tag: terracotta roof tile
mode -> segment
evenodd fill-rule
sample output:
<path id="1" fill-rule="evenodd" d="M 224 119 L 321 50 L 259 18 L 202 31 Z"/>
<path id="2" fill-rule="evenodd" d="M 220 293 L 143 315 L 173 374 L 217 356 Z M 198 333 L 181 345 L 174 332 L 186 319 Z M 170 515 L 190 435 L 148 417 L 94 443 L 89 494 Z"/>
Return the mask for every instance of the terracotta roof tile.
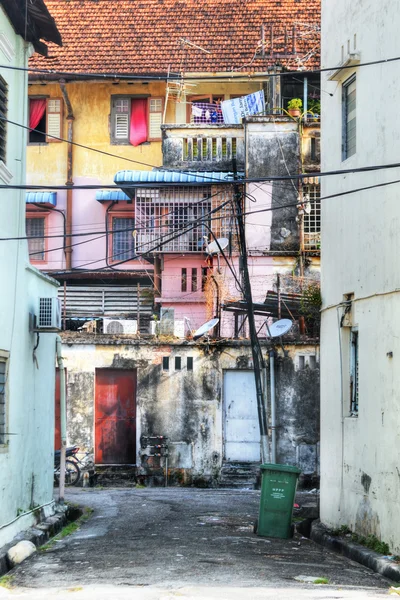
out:
<path id="1" fill-rule="evenodd" d="M 46 5 L 54 18 L 63 40 L 63 48 L 49 44 L 49 59 L 35 56 L 30 60 L 30 66 L 40 68 L 59 68 L 65 71 L 79 73 L 153 74 L 167 72 L 169 68 L 174 72 L 264 71 L 278 61 L 289 69 L 318 68 L 320 45 L 320 0 L 189 0 L 182 2 L 174 0 L 46 0 Z M 296 53 L 286 57 L 270 57 L 272 38 L 274 53 L 283 54 L 286 39 L 287 48 L 293 50 L 293 30 L 295 26 Z M 260 54 L 261 29 L 264 24 L 265 58 Z M 181 37 L 207 50 L 208 54 L 181 42 Z"/>

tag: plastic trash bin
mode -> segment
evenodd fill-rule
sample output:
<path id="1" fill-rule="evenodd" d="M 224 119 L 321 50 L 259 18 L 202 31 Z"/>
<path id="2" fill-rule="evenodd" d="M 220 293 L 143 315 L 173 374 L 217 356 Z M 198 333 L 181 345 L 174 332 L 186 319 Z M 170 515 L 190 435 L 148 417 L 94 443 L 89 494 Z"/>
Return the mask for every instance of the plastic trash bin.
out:
<path id="1" fill-rule="evenodd" d="M 293 536 L 292 521 L 292 514 L 298 478 L 301 470 L 294 466 L 274 464 L 264 464 L 260 466 L 262 474 L 261 493 L 258 522 L 256 528 L 259 536 L 287 539 Z"/>

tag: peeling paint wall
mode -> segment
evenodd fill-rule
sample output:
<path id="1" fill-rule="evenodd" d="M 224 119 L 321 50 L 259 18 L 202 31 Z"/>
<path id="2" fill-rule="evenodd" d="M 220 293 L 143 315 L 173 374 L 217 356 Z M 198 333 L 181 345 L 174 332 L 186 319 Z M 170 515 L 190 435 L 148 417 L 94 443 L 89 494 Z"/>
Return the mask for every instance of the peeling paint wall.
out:
<path id="1" fill-rule="evenodd" d="M 137 462 L 139 474 L 150 474 L 140 452 L 140 435 L 162 435 L 168 437 L 170 449 L 169 467 L 181 473 L 172 481 L 186 483 L 192 481 L 209 484 L 217 481 L 223 461 L 224 450 L 223 443 L 224 416 L 223 395 L 223 372 L 228 369 L 250 369 L 252 364 L 250 345 L 246 342 L 213 345 L 188 343 L 159 344 L 129 339 L 108 341 L 100 336 L 87 336 L 64 334 L 64 354 L 68 371 L 68 443 L 90 448 L 94 446 L 94 425 L 95 370 L 99 368 L 137 369 Z M 289 357 L 278 363 L 276 374 L 278 386 L 278 461 L 302 465 L 307 476 L 314 477 L 318 474 L 318 430 L 316 424 L 319 403 L 318 376 L 318 355 L 312 367 L 297 368 L 298 355 L 316 355 L 315 347 L 306 345 L 288 347 Z M 169 370 L 163 370 L 163 357 L 169 357 Z M 181 357 L 181 370 L 175 369 L 175 357 Z M 193 357 L 193 371 L 187 368 L 187 357 Z"/>

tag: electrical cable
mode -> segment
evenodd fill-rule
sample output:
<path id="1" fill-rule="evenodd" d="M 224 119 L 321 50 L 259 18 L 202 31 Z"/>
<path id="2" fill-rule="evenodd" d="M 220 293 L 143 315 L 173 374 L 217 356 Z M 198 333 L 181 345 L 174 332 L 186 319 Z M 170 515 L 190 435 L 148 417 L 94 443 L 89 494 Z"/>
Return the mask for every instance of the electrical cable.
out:
<path id="1" fill-rule="evenodd" d="M 213 76 L 183 76 L 180 74 L 174 79 L 185 81 L 193 80 L 200 81 L 211 81 L 226 80 L 245 79 L 244 83 L 249 80 L 256 80 L 265 77 L 270 78 L 292 76 L 293 74 L 306 76 L 316 74 L 333 71 L 358 68 L 390 63 L 400 61 L 400 56 L 372 61 L 361 62 L 356 65 L 338 65 L 316 69 L 304 70 L 283 71 L 278 73 L 262 72 L 255 74 L 234 74 L 234 72 Z M 114 72 L 110 73 L 96 73 L 59 71 L 51 69 L 43 69 L 32 67 L 18 67 L 11 65 L 0 64 L 0 68 L 4 69 L 29 72 L 45 75 L 53 75 L 58 77 L 75 77 L 81 79 L 102 79 L 152 81 L 166 81 L 171 77 L 167 74 L 163 75 L 151 75 L 127 74 Z"/>

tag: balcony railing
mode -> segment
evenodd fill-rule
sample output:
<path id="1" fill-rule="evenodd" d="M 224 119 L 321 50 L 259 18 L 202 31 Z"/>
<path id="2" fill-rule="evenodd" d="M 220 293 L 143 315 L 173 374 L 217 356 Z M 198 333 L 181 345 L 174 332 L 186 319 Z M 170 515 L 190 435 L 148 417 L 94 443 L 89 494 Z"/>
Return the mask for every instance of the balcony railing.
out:
<path id="1" fill-rule="evenodd" d="M 232 160 L 236 159 L 238 169 L 243 171 L 245 162 L 244 149 L 244 130 L 242 125 L 231 125 L 217 124 L 213 125 L 184 124 L 162 125 L 163 137 L 162 145 L 163 155 L 163 166 L 171 168 L 183 168 L 195 171 L 232 171 Z"/>

